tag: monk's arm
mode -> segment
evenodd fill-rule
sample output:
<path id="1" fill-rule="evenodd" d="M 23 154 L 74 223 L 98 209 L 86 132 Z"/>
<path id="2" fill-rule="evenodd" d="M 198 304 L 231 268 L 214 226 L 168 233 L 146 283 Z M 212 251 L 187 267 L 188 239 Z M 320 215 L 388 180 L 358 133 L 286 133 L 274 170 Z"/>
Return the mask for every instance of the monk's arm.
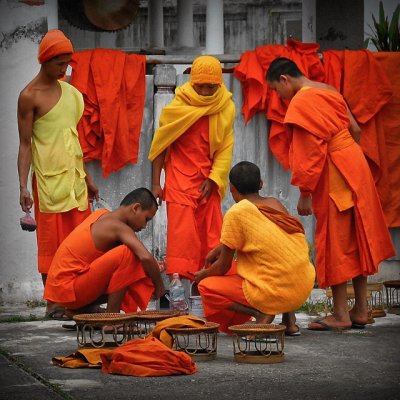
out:
<path id="1" fill-rule="evenodd" d="M 88 190 L 89 199 L 91 200 L 95 199 L 97 202 L 99 199 L 99 190 L 93 179 L 91 175 L 87 170 L 86 164 L 85 163 L 83 164 L 86 177 L 85 175 L 85 180 Z"/>
<path id="2" fill-rule="evenodd" d="M 165 290 L 163 281 L 160 272 L 159 266 L 157 261 L 136 236 L 136 234 L 129 228 L 124 224 L 120 224 L 117 230 L 116 237 L 117 241 L 121 242 L 127 245 L 130 249 L 135 255 L 141 263 L 143 267 L 145 273 L 152 281 L 155 287 L 154 292 L 154 298 L 160 298 L 164 294 Z"/>
<path id="3" fill-rule="evenodd" d="M 161 172 L 163 167 L 166 154 L 166 151 L 164 151 L 155 158 L 152 163 L 152 192 L 158 200 L 160 206 L 162 203 L 163 193 L 160 182 Z"/>
<path id="4" fill-rule="evenodd" d="M 349 130 L 353 138 L 356 142 L 356 143 L 360 144 L 360 140 L 361 130 L 353 115 L 350 110 L 348 106 L 346 105 L 347 106 L 347 110 L 350 121 Z"/>
<path id="5" fill-rule="evenodd" d="M 219 256 L 212 264 L 209 268 L 205 268 L 199 271 L 194 274 L 196 283 L 200 282 L 204 278 L 212 276 L 221 276 L 226 274 L 231 267 L 233 258 L 235 251 L 236 250 L 232 249 L 222 243 Z"/>
<path id="6" fill-rule="evenodd" d="M 18 100 L 18 108 L 17 115 L 19 135 L 19 144 L 18 159 L 17 163 L 20 189 L 20 203 L 21 207 L 24 212 L 28 211 L 32 207 L 33 201 L 27 187 L 29 171 L 31 166 L 32 156 L 32 149 L 31 145 L 34 110 L 33 101 L 29 95 L 21 93 Z"/>

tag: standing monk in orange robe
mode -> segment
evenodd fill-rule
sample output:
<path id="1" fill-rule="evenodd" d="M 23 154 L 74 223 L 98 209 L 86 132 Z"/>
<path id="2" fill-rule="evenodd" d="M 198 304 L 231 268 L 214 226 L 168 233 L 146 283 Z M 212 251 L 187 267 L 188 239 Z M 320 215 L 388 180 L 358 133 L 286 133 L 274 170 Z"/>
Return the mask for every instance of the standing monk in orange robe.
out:
<path id="1" fill-rule="evenodd" d="M 163 109 L 160 118 L 160 128 L 156 130 L 148 158 L 153 161 L 152 190 L 161 205 L 163 198 L 167 204 L 167 274 L 178 273 L 185 278 L 192 279 L 194 273 L 203 267 L 207 253 L 219 244 L 222 221 L 221 202 L 225 194 L 231 162 L 234 139 L 233 134 L 233 125 L 235 109 L 231 94 L 223 84 L 221 63 L 214 56 L 200 56 L 193 63 L 191 70 L 190 81 L 177 88 L 175 97 L 172 102 Z M 165 169 L 165 185 L 163 190 L 160 185 L 161 168 Z"/>
<path id="2" fill-rule="evenodd" d="M 20 142 L 18 156 L 18 168 L 20 188 L 20 204 L 23 211 L 27 213 L 35 203 L 35 216 L 37 224 L 38 268 L 45 285 L 50 265 L 59 245 L 70 232 L 90 214 L 88 203 L 88 195 L 98 198 L 98 189 L 89 175 L 85 172 L 82 153 L 77 134 L 76 126 L 82 115 L 84 106 L 81 93 L 63 80 L 73 52 L 72 44 L 60 30 L 52 30 L 46 33 L 39 46 L 38 60 L 41 65 L 38 75 L 21 91 L 18 101 L 18 125 Z M 55 319 L 66 319 L 63 309 L 49 301 L 46 310 L 46 315 Z M 29 171 L 32 166 L 33 200 L 27 187 Z"/>
<path id="3" fill-rule="evenodd" d="M 157 201 L 149 190 L 145 188 L 137 188 L 124 197 L 118 210 L 110 212 L 104 209 L 95 211 L 66 238 L 57 250 L 50 268 L 44 294 L 45 298 L 65 306 L 69 315 L 82 312 L 82 308 L 98 303 L 108 302 L 106 312 L 119 313 L 122 306 L 125 312 L 136 312 L 138 308 L 145 309 L 152 294 L 157 298 L 164 294 L 164 287 L 157 261 L 138 239 L 136 233 L 141 231 L 154 216 L 158 208 Z"/>
<path id="4" fill-rule="evenodd" d="M 290 101 L 284 121 L 291 130 L 289 160 L 292 173 L 291 183 L 301 189 L 298 207 L 299 214 L 305 216 L 314 213 L 317 221 L 315 236 L 317 279 L 321 288 L 332 287 L 333 299 L 333 314 L 309 324 L 309 329 L 316 330 L 345 329 L 352 327 L 363 328 L 368 321 L 367 298 L 367 276 L 377 273 L 379 263 L 395 254 L 373 179 L 366 160 L 360 147 L 353 138 L 358 139 L 359 129 L 342 96 L 333 88 L 325 84 L 312 81 L 305 77 L 294 62 L 285 58 L 278 58 L 272 62 L 267 73 L 267 82 L 271 89 L 276 90 L 281 99 Z M 349 312 L 347 302 L 347 280 L 352 280 L 355 294 L 355 305 Z"/>

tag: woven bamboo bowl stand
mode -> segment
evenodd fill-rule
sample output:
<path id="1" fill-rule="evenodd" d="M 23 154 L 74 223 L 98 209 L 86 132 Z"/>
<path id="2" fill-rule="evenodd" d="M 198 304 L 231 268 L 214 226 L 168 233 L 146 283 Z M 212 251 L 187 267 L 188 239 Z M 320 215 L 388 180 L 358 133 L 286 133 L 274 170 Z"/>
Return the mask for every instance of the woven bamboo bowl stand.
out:
<path id="1" fill-rule="evenodd" d="M 279 363 L 284 361 L 284 335 L 286 327 L 284 325 L 270 324 L 245 324 L 241 325 L 235 325 L 228 328 L 233 334 L 234 360 L 239 363 L 264 364 L 262 363 Z"/>
<path id="2" fill-rule="evenodd" d="M 388 309 L 388 313 L 390 313 L 400 315 L 400 280 L 390 280 L 392 281 L 387 281 L 383 282 L 383 286 L 385 287 L 386 293 L 386 300 Z"/>
<path id="3" fill-rule="evenodd" d="M 216 358 L 217 350 L 217 338 L 219 323 L 207 322 L 202 327 L 194 328 L 183 327 L 181 328 L 166 328 L 167 332 L 173 337 L 173 349 L 184 352 L 191 356 L 194 361 L 208 361 Z"/>
<path id="4" fill-rule="evenodd" d="M 100 348 L 106 346 L 118 346 L 133 338 L 135 335 L 135 315 L 115 313 L 92 313 L 90 314 L 78 314 L 73 317 L 76 323 L 78 347 L 84 347 L 91 346 L 96 348 Z"/>
<path id="5" fill-rule="evenodd" d="M 157 322 L 164 320 L 168 318 L 180 316 L 179 311 L 169 310 L 147 310 L 141 312 L 131 313 L 130 315 L 134 316 L 134 325 L 135 329 L 134 330 L 137 334 L 138 337 L 143 337 L 147 335 L 153 328 Z"/>

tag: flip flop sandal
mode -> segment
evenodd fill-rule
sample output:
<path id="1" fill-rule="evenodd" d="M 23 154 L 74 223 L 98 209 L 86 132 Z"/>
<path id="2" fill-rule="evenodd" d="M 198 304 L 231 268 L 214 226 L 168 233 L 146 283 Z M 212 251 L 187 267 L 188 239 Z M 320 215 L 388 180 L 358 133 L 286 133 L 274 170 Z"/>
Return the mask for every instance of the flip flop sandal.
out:
<path id="1" fill-rule="evenodd" d="M 298 325 L 294 325 L 298 328 L 297 329 L 295 332 L 289 332 L 285 331 L 285 336 L 294 336 L 292 337 L 300 336 L 301 334 L 300 329 Z"/>
<path id="2" fill-rule="evenodd" d="M 329 325 L 326 323 L 321 319 L 319 320 L 312 321 L 313 324 L 317 324 L 321 326 L 316 328 L 315 327 L 311 328 L 311 327 L 306 328 L 309 330 L 322 331 L 341 331 L 350 329 L 352 327 L 345 327 L 333 326 Z"/>
<path id="3" fill-rule="evenodd" d="M 62 328 L 69 330 L 76 330 L 76 323 L 72 324 L 62 324 Z"/>
<path id="4" fill-rule="evenodd" d="M 61 321 L 69 321 L 73 320 L 66 314 L 64 309 L 57 309 L 59 310 L 55 310 L 48 313 L 46 313 L 45 317 L 49 319 Z"/>

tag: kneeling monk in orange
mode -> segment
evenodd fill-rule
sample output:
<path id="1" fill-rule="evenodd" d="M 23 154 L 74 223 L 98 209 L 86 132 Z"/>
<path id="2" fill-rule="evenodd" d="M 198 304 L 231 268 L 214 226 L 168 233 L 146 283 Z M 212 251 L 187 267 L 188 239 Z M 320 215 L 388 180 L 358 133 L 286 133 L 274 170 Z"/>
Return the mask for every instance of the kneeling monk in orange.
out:
<path id="1" fill-rule="evenodd" d="M 226 88 L 223 82 L 221 64 L 217 58 L 209 56 L 199 56 L 193 63 L 189 82 L 177 88 L 175 97 L 172 102 L 163 109 L 160 118 L 160 128 L 156 130 L 148 158 L 153 161 L 152 190 L 161 203 L 162 199 L 166 200 L 168 221 L 167 230 L 167 245 L 166 258 L 168 275 L 176 272 L 186 278 L 193 279 L 193 273 L 202 268 L 207 253 L 218 244 L 222 223 L 221 203 L 226 190 L 234 140 L 233 133 L 233 126 L 235 111 L 232 95 Z M 160 185 L 161 168 L 165 168 L 165 185 L 163 190 Z"/>
<path id="2" fill-rule="evenodd" d="M 59 247 L 51 264 L 45 288 L 44 297 L 49 300 L 59 303 L 66 307 L 67 313 L 74 314 L 81 308 L 94 303 L 104 303 L 104 296 L 107 296 L 107 312 L 120 312 L 121 308 L 127 312 L 136 312 L 138 307 L 144 310 L 152 295 L 157 299 L 164 294 L 164 287 L 157 261 L 138 239 L 135 233 L 145 228 L 148 221 L 152 219 L 158 208 L 157 202 L 152 193 L 146 188 L 140 188 L 131 192 L 123 199 L 119 208 L 112 212 L 102 209 L 93 213 L 68 236 Z"/>
<path id="3" fill-rule="evenodd" d="M 200 282 L 198 287 L 201 295 L 204 308 L 204 316 L 209 320 L 220 324 L 220 330 L 227 332 L 229 326 L 246 322 L 254 316 L 257 323 L 272 323 L 276 314 L 284 313 L 282 322 L 286 325 L 286 334 L 290 335 L 299 334 L 299 329 L 295 324 L 294 312 L 306 301 L 314 285 L 315 271 L 309 260 L 308 247 L 301 222 L 289 215 L 283 205 L 276 198 L 259 196 L 259 191 L 262 187 L 259 168 L 253 163 L 242 161 L 231 169 L 229 176 L 231 193 L 236 203 L 227 212 L 224 217 L 221 236 L 221 244 L 208 254 L 206 262 L 212 265 L 195 273 L 195 282 Z M 225 275 L 230 268 L 235 251 L 237 252 L 237 274 Z"/>
<path id="4" fill-rule="evenodd" d="M 349 111 L 344 98 L 333 88 L 325 84 L 312 81 L 305 77 L 294 62 L 285 58 L 278 58 L 271 63 L 267 75 L 268 84 L 282 99 L 290 101 L 284 120 L 290 130 L 289 137 L 290 142 L 289 161 L 292 172 L 291 184 L 300 187 L 298 207 L 299 214 L 305 216 L 314 213 L 316 218 L 315 245 L 316 249 L 316 265 L 319 288 L 332 287 L 334 309 L 333 314 L 308 324 L 311 330 L 323 330 L 361 328 L 368 322 L 367 297 L 367 276 L 377 272 L 379 262 L 394 255 L 394 250 L 371 172 L 360 146 L 356 142 L 353 137 L 358 141 L 359 127 Z M 355 305 L 349 313 L 347 301 L 347 282 L 352 279 L 355 295 Z"/>

